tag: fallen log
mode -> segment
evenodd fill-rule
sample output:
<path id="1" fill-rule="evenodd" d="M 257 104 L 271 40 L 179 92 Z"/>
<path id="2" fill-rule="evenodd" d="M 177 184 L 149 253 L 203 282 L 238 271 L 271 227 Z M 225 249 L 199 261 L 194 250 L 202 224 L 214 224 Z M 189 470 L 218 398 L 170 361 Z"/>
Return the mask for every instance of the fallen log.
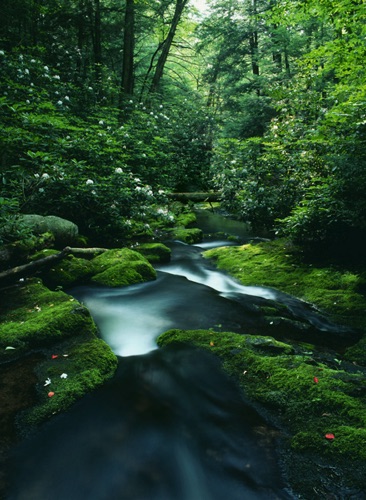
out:
<path id="1" fill-rule="evenodd" d="M 45 266 L 50 265 L 61 260 L 70 254 L 91 254 L 102 253 L 108 250 L 104 248 L 79 248 L 65 247 L 62 251 L 56 254 L 50 255 L 23 265 L 17 266 L 7 270 L 0 272 L 0 281 L 9 278 L 16 278 L 19 276 L 29 275 Z"/>
<path id="2" fill-rule="evenodd" d="M 197 202 L 216 202 L 220 200 L 221 194 L 220 192 L 211 191 L 209 192 L 191 192 L 169 193 L 168 196 L 169 198 L 178 201 L 187 203 L 188 201 Z"/>

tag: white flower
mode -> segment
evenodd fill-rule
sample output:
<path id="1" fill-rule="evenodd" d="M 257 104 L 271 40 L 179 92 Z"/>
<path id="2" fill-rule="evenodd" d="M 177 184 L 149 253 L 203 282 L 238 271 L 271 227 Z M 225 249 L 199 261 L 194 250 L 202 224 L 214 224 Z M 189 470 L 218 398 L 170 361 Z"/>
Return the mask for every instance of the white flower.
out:
<path id="1" fill-rule="evenodd" d="M 44 70 L 46 71 L 50 71 L 49 70 L 48 66 L 44 66 Z"/>
<path id="2" fill-rule="evenodd" d="M 119 167 L 115 169 L 115 173 L 122 174 L 120 173 L 124 173 L 123 172 L 122 168 Z"/>
<path id="3" fill-rule="evenodd" d="M 99 123 L 99 125 L 104 125 L 104 121 L 102 120 L 100 120 Z"/>
<path id="4" fill-rule="evenodd" d="M 57 80 L 60 80 L 60 76 L 58 75 L 54 75 L 54 77 L 53 78 Z"/>
<path id="5" fill-rule="evenodd" d="M 89 178 L 86 182 L 86 185 L 90 185 L 94 184 L 94 181 L 90 179 Z"/>
<path id="6" fill-rule="evenodd" d="M 39 178 L 41 176 L 37 173 L 35 174 L 34 175 L 35 178 Z"/>
<path id="7" fill-rule="evenodd" d="M 60 376 L 60 378 L 65 379 L 69 376 L 65 373 L 62 373 Z"/>
<path id="8" fill-rule="evenodd" d="M 5 52 L 2 50 L 0 50 L 0 55 L 5 55 Z"/>
<path id="9" fill-rule="evenodd" d="M 44 173 L 42 175 L 43 180 L 44 179 L 49 179 L 50 176 L 48 175 L 50 174 Z"/>
<path id="10" fill-rule="evenodd" d="M 44 191 L 44 188 L 39 188 L 38 192 L 39 191 L 41 193 L 45 192 Z"/>
<path id="11" fill-rule="evenodd" d="M 142 181 L 138 178 L 134 178 L 134 181 L 136 182 L 140 182 Z"/>
<path id="12" fill-rule="evenodd" d="M 64 98 L 67 102 L 68 101 L 70 100 L 69 96 L 66 95 Z"/>
<path id="13" fill-rule="evenodd" d="M 61 106 L 62 104 L 63 106 L 63 102 L 60 100 L 56 103 Z"/>
<path id="14" fill-rule="evenodd" d="M 51 384 L 51 379 L 49 378 L 47 378 L 44 384 L 44 386 L 47 386 Z"/>
<path id="15" fill-rule="evenodd" d="M 29 74 L 29 70 L 27 68 L 24 70 L 25 74 Z"/>
<path id="16" fill-rule="evenodd" d="M 96 195 L 97 194 L 95 190 L 93 190 L 90 192 L 94 195 Z"/>

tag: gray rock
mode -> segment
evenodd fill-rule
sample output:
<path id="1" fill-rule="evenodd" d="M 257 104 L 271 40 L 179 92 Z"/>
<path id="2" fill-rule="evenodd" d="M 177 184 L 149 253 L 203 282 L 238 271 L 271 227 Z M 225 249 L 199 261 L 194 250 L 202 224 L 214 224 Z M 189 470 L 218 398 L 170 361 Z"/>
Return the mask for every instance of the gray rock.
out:
<path id="1" fill-rule="evenodd" d="M 24 214 L 19 217 L 19 222 L 24 225 L 30 228 L 33 233 L 37 235 L 50 232 L 54 235 L 56 244 L 72 244 L 77 240 L 78 234 L 78 226 L 72 222 L 56 216 L 44 216 L 33 214 Z"/>

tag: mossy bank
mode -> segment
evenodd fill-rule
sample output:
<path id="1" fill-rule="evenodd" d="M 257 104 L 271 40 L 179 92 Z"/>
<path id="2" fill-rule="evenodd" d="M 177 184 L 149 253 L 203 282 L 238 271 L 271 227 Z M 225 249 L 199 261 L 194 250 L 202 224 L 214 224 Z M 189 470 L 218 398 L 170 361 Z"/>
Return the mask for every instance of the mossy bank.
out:
<path id="1" fill-rule="evenodd" d="M 366 332 L 366 299 L 365 294 L 366 270 L 362 269 L 357 270 L 339 266 L 323 266 L 304 262 L 301 253 L 288 241 L 279 239 L 273 241 L 230 247 L 222 247 L 209 250 L 203 253 L 204 257 L 212 259 L 218 268 L 229 273 L 245 285 L 255 285 L 271 287 L 292 295 L 310 303 L 337 323 L 357 329 L 361 332 Z M 352 361 L 366 365 L 366 339 L 365 334 L 359 343 L 347 349 L 346 358 Z"/>
<path id="2" fill-rule="evenodd" d="M 294 492 L 302 498 L 317 498 L 322 495 L 315 494 L 313 488 L 318 488 L 319 493 L 329 494 L 339 489 L 363 491 L 366 486 L 364 474 L 366 462 L 366 369 L 338 358 L 335 353 L 318 352 L 306 346 L 286 344 L 269 337 L 202 330 L 189 331 L 171 330 L 158 337 L 159 347 L 177 344 L 187 344 L 208 350 L 220 357 L 224 368 L 241 386 L 246 396 L 262 415 L 282 431 L 282 463 Z"/>

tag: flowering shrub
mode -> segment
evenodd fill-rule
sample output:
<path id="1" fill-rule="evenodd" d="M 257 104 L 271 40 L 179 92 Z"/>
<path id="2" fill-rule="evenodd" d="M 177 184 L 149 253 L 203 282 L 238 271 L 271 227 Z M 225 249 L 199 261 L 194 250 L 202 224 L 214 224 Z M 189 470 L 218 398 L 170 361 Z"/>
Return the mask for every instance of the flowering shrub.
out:
<path id="1" fill-rule="evenodd" d="M 197 184 L 201 181 L 208 162 L 206 134 L 202 132 L 207 120 L 203 119 L 200 136 L 196 134 L 201 122 L 198 115 L 189 122 L 191 110 L 186 104 L 177 110 L 172 107 L 167 111 L 162 104 L 146 106 L 142 103 L 132 101 L 128 104 L 132 111 L 124 123 L 120 124 L 118 110 L 108 107 L 94 107 L 92 98 L 88 104 L 83 94 L 89 95 L 93 91 L 88 87 L 81 89 L 62 82 L 61 76 L 40 59 L 18 53 L 10 54 L 2 52 L 0 56 L 0 69 L 4 77 L 0 82 L 0 137 L 3 147 L 3 160 L 0 169 L 4 200 L 15 200 L 19 211 L 47 215 L 52 214 L 69 219 L 78 224 L 81 232 L 104 244 L 129 238 L 136 230 L 139 234 L 152 233 L 151 220 L 158 226 L 171 223 L 171 216 L 166 210 L 164 192 L 190 182 Z"/>

